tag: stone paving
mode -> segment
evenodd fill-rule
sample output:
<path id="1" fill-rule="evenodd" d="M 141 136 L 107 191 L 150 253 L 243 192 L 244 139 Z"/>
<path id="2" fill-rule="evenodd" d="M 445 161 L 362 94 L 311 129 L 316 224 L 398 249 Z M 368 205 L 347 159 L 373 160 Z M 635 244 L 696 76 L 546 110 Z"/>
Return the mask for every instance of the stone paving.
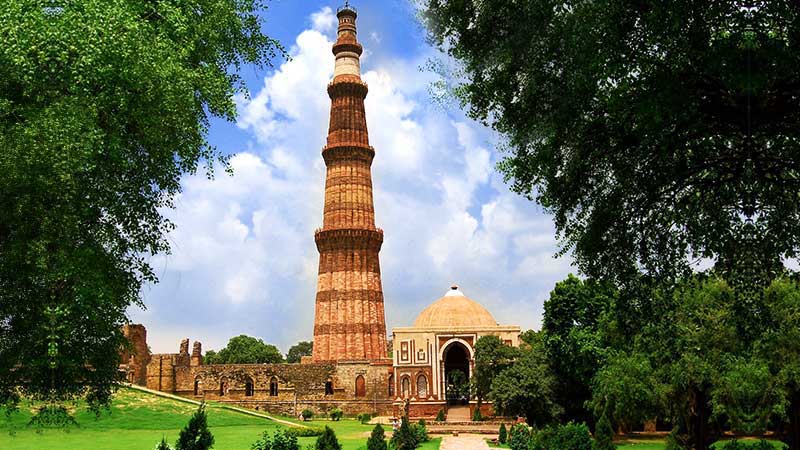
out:
<path id="1" fill-rule="evenodd" d="M 490 448 L 485 440 L 485 436 L 467 435 L 461 435 L 459 436 L 445 436 L 442 440 L 440 450 L 489 450 Z"/>

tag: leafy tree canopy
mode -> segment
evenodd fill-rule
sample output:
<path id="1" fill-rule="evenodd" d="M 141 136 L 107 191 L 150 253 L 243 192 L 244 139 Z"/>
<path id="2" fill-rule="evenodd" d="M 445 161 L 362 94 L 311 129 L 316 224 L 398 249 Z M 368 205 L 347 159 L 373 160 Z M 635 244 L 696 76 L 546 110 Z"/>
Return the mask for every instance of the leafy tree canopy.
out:
<path id="1" fill-rule="evenodd" d="M 725 1 L 633 2 L 622 0 L 596 2 L 489 0 L 427 0 L 424 15 L 431 39 L 461 64 L 454 91 L 473 117 L 486 122 L 507 137 L 507 156 L 499 165 L 514 190 L 540 202 L 553 215 L 565 251 L 572 250 L 582 272 L 596 277 L 623 279 L 640 270 L 659 277 L 685 273 L 696 258 L 711 258 L 727 279 L 747 286 L 772 279 L 782 270 L 782 258 L 796 256 L 800 244 L 799 143 L 800 133 L 800 71 L 800 8 L 792 1 Z"/>
<path id="2" fill-rule="evenodd" d="M 236 112 L 233 95 L 245 89 L 236 71 L 244 64 L 266 65 L 281 47 L 262 32 L 262 22 L 256 11 L 264 6 L 259 0 L 135 0 L 111 2 L 98 0 L 6 0 L 0 10 L 0 180 L 0 403 L 16 405 L 20 395 L 60 402 L 84 395 L 91 407 L 108 404 L 118 373 L 118 352 L 125 342 L 120 330 L 130 305 L 140 305 L 140 287 L 157 279 L 148 264 L 149 255 L 170 250 L 165 234 L 173 226 L 161 213 L 172 206 L 183 174 L 195 172 L 203 161 L 212 162 L 221 156 L 206 140 L 211 115 L 233 121 Z"/>
<path id="3" fill-rule="evenodd" d="M 492 335 L 486 335 L 481 337 L 476 341 L 475 348 L 475 361 L 474 365 L 473 376 L 471 380 L 473 390 L 478 398 L 479 403 L 488 396 L 491 389 L 491 385 L 495 377 L 503 370 L 512 364 L 517 355 L 517 351 L 512 347 L 503 343 L 499 337 Z"/>
<path id="4" fill-rule="evenodd" d="M 283 356 L 276 346 L 271 344 L 267 344 L 261 339 L 256 338 L 244 335 L 242 335 L 231 338 L 226 346 L 217 352 L 210 351 L 205 354 L 204 362 L 208 364 L 245 364 L 268 363 L 279 363 L 283 362 Z"/>
<path id="5" fill-rule="evenodd" d="M 288 351 L 286 355 L 286 363 L 298 363 L 301 361 L 301 357 L 306 356 L 311 356 L 313 349 L 313 343 L 309 341 L 301 341 L 291 347 Z"/>

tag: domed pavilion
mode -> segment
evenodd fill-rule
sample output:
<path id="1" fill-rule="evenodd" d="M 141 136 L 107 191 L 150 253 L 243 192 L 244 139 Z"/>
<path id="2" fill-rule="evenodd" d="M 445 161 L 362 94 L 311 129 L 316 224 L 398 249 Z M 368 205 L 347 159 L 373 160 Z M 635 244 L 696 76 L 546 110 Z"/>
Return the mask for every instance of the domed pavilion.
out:
<path id="1" fill-rule="evenodd" d="M 470 399 L 466 386 L 473 374 L 474 366 L 474 345 L 480 336 L 495 335 L 508 345 L 519 346 L 520 326 L 499 325 L 490 312 L 476 301 L 467 296 L 454 284 L 443 296 L 428 306 L 419 314 L 411 327 L 397 327 L 393 329 L 393 374 L 390 383 L 394 387 L 395 413 L 400 415 L 405 402 L 409 400 L 409 412 L 412 417 L 434 417 L 440 411 L 456 405 L 469 405 L 471 415 L 477 404 L 476 399 Z M 482 413 L 489 414 L 491 405 L 486 404 Z"/>

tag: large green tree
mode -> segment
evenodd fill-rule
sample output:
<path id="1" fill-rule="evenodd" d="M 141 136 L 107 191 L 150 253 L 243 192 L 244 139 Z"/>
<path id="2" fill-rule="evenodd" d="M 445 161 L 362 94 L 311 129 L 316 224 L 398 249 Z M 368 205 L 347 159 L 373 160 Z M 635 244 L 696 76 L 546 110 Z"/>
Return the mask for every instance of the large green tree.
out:
<path id="1" fill-rule="evenodd" d="M 796 255 L 800 244 L 800 176 L 800 94 L 800 7 L 789 1 L 711 0 L 678 2 L 509 0 L 425 0 L 424 17 L 431 39 L 460 63 L 455 92 L 473 117 L 491 125 L 506 137 L 506 156 L 500 166 L 514 190 L 538 201 L 553 215 L 566 252 L 572 249 L 581 271 L 592 276 L 625 278 L 639 270 L 662 277 L 683 273 L 700 257 L 712 258 L 723 275 L 749 289 L 774 277 L 782 267 L 782 258 Z"/>
<path id="2" fill-rule="evenodd" d="M 592 422 L 593 416 L 585 405 L 592 395 L 591 385 L 593 377 L 604 359 L 608 339 L 605 335 L 607 326 L 603 324 L 610 319 L 617 293 L 613 286 L 593 280 L 582 280 L 571 274 L 564 280 L 557 283 L 545 302 L 542 329 L 543 344 L 551 367 L 557 379 L 556 400 L 563 408 L 566 419 L 578 422 Z"/>
<path id="3" fill-rule="evenodd" d="M 472 379 L 470 381 L 472 390 L 475 394 L 479 405 L 487 398 L 491 391 L 492 382 L 499 374 L 513 363 L 518 353 L 516 349 L 502 342 L 499 337 L 492 335 L 481 336 L 476 342 L 475 347 L 475 359 Z"/>
<path id="4" fill-rule="evenodd" d="M 276 346 L 266 343 L 261 339 L 245 335 L 240 335 L 230 339 L 226 346 L 217 352 L 210 350 L 205 355 L 204 362 L 208 364 L 245 364 L 268 363 L 279 363 L 283 362 L 283 356 Z"/>
<path id="5" fill-rule="evenodd" d="M 84 394 L 93 408 L 108 403 L 117 372 L 119 349 L 125 344 L 120 329 L 130 305 L 141 306 L 140 287 L 157 280 L 147 261 L 150 255 L 169 251 L 166 234 L 173 226 L 162 213 L 172 206 L 183 174 L 195 172 L 206 160 L 208 168 L 220 155 L 206 140 L 210 117 L 235 119 L 234 93 L 246 91 L 237 73 L 242 64 L 267 65 L 280 47 L 262 32 L 259 0 L 6 0 L 0 10 L 0 228 L 0 403 L 14 405 L 20 394 L 56 402 Z"/>
<path id="6" fill-rule="evenodd" d="M 539 426 L 552 422 L 558 418 L 562 410 L 555 400 L 556 379 L 549 366 L 542 342 L 541 333 L 529 331 L 523 334 L 523 342 L 520 347 L 518 356 L 514 363 L 500 372 L 494 379 L 488 396 L 493 402 L 495 408 L 501 414 L 511 416 L 521 416 L 526 417 L 528 423 L 533 426 Z"/>
<path id="7" fill-rule="evenodd" d="M 290 347 L 286 355 L 286 363 L 300 363 L 302 356 L 311 356 L 313 351 L 313 343 L 309 341 L 301 341 L 291 347 Z"/>

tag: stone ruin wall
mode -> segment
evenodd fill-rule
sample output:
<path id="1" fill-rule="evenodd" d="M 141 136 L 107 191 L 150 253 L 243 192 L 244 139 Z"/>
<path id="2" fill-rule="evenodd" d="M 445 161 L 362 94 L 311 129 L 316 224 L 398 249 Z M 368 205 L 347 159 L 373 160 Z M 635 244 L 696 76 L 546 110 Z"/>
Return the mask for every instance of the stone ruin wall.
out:
<path id="1" fill-rule="evenodd" d="M 140 324 L 125 324 L 122 329 L 123 334 L 130 344 L 130 348 L 123 348 L 120 353 L 120 370 L 128 382 L 140 385 L 145 385 L 147 377 L 147 368 L 151 357 L 146 339 L 146 328 Z"/>
<path id="2" fill-rule="evenodd" d="M 317 415 L 326 415 L 332 408 L 340 408 L 347 415 L 356 415 L 362 413 L 391 414 L 393 407 L 389 394 L 389 381 L 392 370 L 391 359 L 374 362 L 365 361 L 286 364 L 242 364 L 202 365 L 201 343 L 195 342 L 190 355 L 188 339 L 183 339 L 179 353 L 151 355 L 147 365 L 145 381 L 136 383 L 151 389 L 200 400 L 213 400 L 277 414 L 296 416 L 305 409 L 310 409 Z M 356 380 L 359 376 L 364 378 L 364 396 L 356 396 Z M 273 380 L 277 381 L 277 395 L 271 395 L 270 385 Z M 252 395 L 246 395 L 246 386 L 248 381 L 252 382 L 253 388 Z M 326 393 L 326 382 L 331 382 L 332 394 Z"/>

